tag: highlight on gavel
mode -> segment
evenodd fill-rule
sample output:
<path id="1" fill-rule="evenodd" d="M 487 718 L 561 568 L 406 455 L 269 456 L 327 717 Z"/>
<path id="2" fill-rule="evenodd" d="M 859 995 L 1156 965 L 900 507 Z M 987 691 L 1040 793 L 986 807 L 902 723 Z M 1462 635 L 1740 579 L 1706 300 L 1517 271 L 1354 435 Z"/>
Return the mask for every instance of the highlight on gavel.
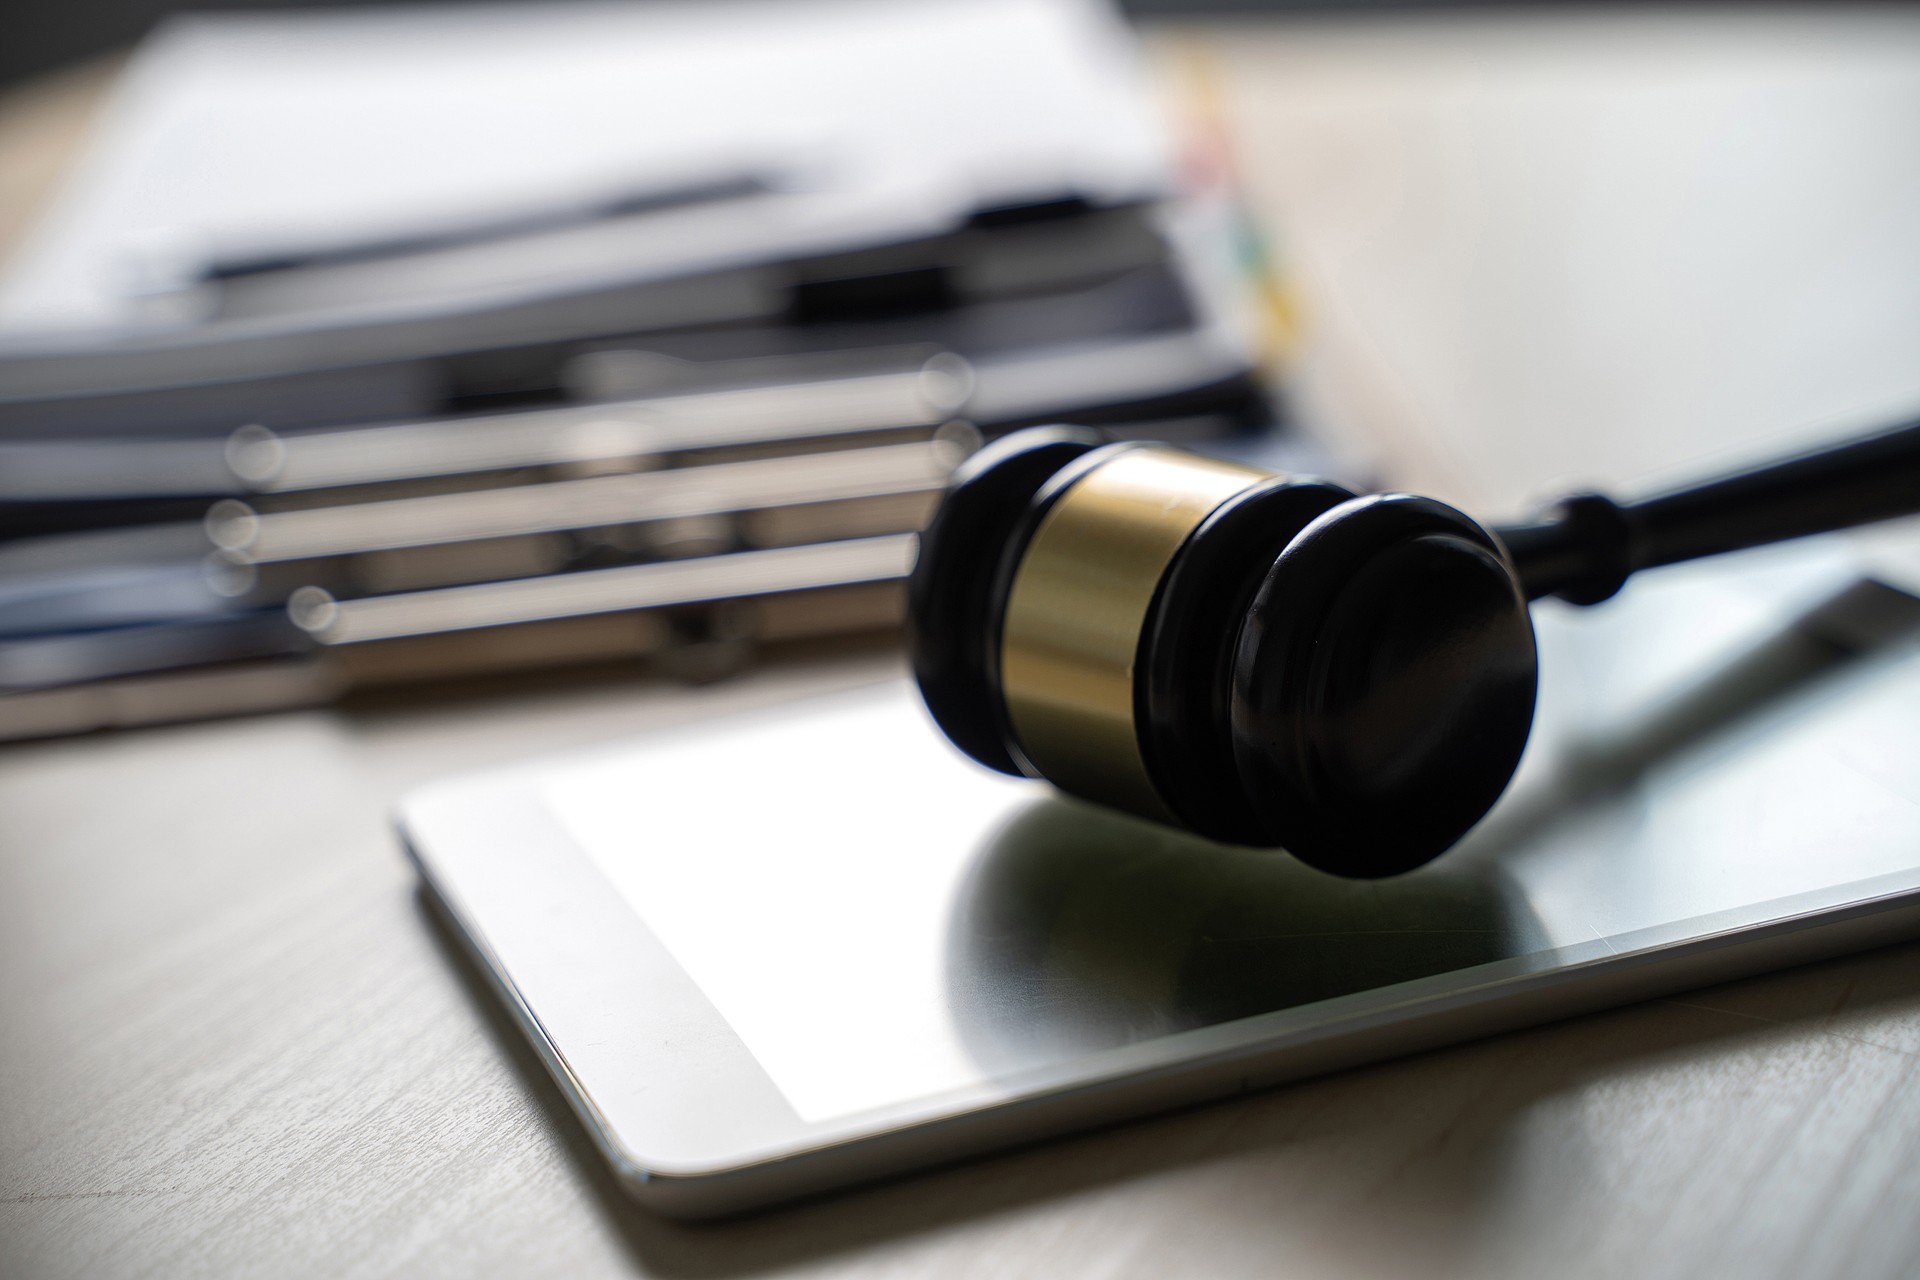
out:
<path id="1" fill-rule="evenodd" d="M 1896 430 L 1633 502 L 1586 494 L 1565 499 L 1529 523 L 1491 528 L 1434 499 L 1401 493 L 1367 495 L 1150 443 L 1110 443 L 1083 427 L 1040 427 L 1013 434 L 976 454 L 956 474 L 923 538 L 908 590 L 912 667 L 931 716 L 959 749 L 991 769 L 1046 780 L 1065 792 L 1227 843 L 1282 848 L 1319 869 L 1352 877 L 1384 877 L 1417 868 L 1446 851 L 1489 811 L 1516 771 L 1533 722 L 1538 666 L 1528 602 L 1550 596 L 1584 606 L 1609 599 L 1635 571 L 1920 512 L 1920 422 Z"/>

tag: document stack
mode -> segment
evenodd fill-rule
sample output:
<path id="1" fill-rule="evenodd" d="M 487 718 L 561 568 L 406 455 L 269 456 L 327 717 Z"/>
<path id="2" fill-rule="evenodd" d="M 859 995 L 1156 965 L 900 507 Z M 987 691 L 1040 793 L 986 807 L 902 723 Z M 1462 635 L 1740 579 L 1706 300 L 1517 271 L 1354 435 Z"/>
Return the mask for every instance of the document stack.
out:
<path id="1" fill-rule="evenodd" d="M 1175 189 L 1169 145 L 1142 91 L 1131 37 L 1108 11 L 1080 0 L 734 0 L 705 6 L 591 4 L 192 18 L 164 28 L 134 62 L 91 152 L 0 293 L 0 739 L 320 702 L 359 688 L 515 669 L 647 658 L 694 679 L 728 672 L 765 642 L 894 627 L 915 538 L 950 470 L 985 438 L 1059 419 L 1184 439 L 1261 428 L 1268 418 L 1215 219 Z"/>

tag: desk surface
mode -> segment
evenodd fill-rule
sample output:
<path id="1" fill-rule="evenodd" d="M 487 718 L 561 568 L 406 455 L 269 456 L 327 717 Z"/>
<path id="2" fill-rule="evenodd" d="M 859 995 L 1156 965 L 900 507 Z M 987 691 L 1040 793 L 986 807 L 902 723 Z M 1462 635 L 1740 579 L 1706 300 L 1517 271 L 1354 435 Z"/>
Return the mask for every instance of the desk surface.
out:
<path id="1" fill-rule="evenodd" d="M 795 654 L 740 682 L 690 689 L 647 678 L 520 686 L 453 703 L 426 698 L 0 749 L 0 1275 L 271 1275 L 1539 1275 L 1909 1275 L 1920 1252 L 1920 943 L 1412 1058 L 1014 1153 L 729 1225 L 678 1227 L 626 1206 L 531 1053 L 422 909 L 385 819 L 397 795 L 428 778 L 891 673 L 886 653 Z M 1401 481 L 1499 510 L 1569 479 L 1627 480 L 1772 446 L 1801 428 L 1863 423 L 1920 404 L 1920 147 L 1920 13 L 1544 13 L 1217 27 L 1158 36 L 1158 65 L 1187 68 L 1196 49 L 1218 69 L 1262 217 L 1283 239 L 1308 319 L 1299 395 L 1308 415 Z M 82 120 L 97 90 L 75 80 L 0 104 L 0 168 Z"/>

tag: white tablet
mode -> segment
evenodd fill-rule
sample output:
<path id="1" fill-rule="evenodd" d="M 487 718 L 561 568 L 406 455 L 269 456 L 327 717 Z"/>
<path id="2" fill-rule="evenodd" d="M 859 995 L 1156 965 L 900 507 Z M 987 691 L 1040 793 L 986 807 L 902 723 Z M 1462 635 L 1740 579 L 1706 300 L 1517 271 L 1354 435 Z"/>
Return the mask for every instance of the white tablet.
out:
<path id="1" fill-rule="evenodd" d="M 945 745 L 904 682 L 758 713 L 425 789 L 405 804 L 400 825 L 427 885 L 513 1012 L 621 1179 L 641 1201 L 678 1216 L 722 1214 L 1068 1130 L 1920 933 L 1920 600 L 1843 574 L 1819 551 L 1756 553 L 1663 574 L 1599 610 L 1539 608 L 1544 686 L 1536 737 L 1513 790 L 1464 844 L 1424 870 L 1383 882 L 1340 881 L 1272 852 L 1219 847 L 1060 798 L 1043 785 L 987 773 Z"/>

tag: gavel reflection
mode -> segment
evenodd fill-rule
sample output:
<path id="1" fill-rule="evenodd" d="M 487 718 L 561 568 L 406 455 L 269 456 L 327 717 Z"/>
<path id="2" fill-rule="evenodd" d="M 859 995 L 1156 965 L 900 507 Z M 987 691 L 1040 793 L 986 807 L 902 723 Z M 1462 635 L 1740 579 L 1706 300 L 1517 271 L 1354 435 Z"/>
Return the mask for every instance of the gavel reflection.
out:
<path id="1" fill-rule="evenodd" d="M 1421 979 L 1538 950 L 1546 941 L 1526 899 L 1500 866 L 1471 859 L 1384 884 L 1330 878 L 1288 859 L 1222 845 L 1043 794 L 1018 811 L 985 845 L 956 904 L 947 969 L 957 1028 L 984 1068 L 1013 1071 L 1062 1051 L 1096 1050 Z"/>
<path id="2" fill-rule="evenodd" d="M 1539 670 L 1528 602 L 1551 595 L 1583 606 L 1609 599 L 1634 571 L 1920 511 L 1920 423 L 1626 504 L 1591 494 L 1568 498 L 1531 523 L 1493 529 L 1436 500 L 1404 494 L 1369 495 L 1145 443 L 1111 443 L 1078 427 L 1036 428 L 996 442 L 959 469 L 926 533 L 909 586 L 909 630 L 915 676 L 933 717 L 955 745 L 991 769 L 1047 780 L 1068 793 L 1230 844 L 1283 847 L 1310 865 L 1346 876 L 1381 877 L 1416 868 L 1447 850 L 1489 810 L 1512 778 L 1531 729 Z"/>

